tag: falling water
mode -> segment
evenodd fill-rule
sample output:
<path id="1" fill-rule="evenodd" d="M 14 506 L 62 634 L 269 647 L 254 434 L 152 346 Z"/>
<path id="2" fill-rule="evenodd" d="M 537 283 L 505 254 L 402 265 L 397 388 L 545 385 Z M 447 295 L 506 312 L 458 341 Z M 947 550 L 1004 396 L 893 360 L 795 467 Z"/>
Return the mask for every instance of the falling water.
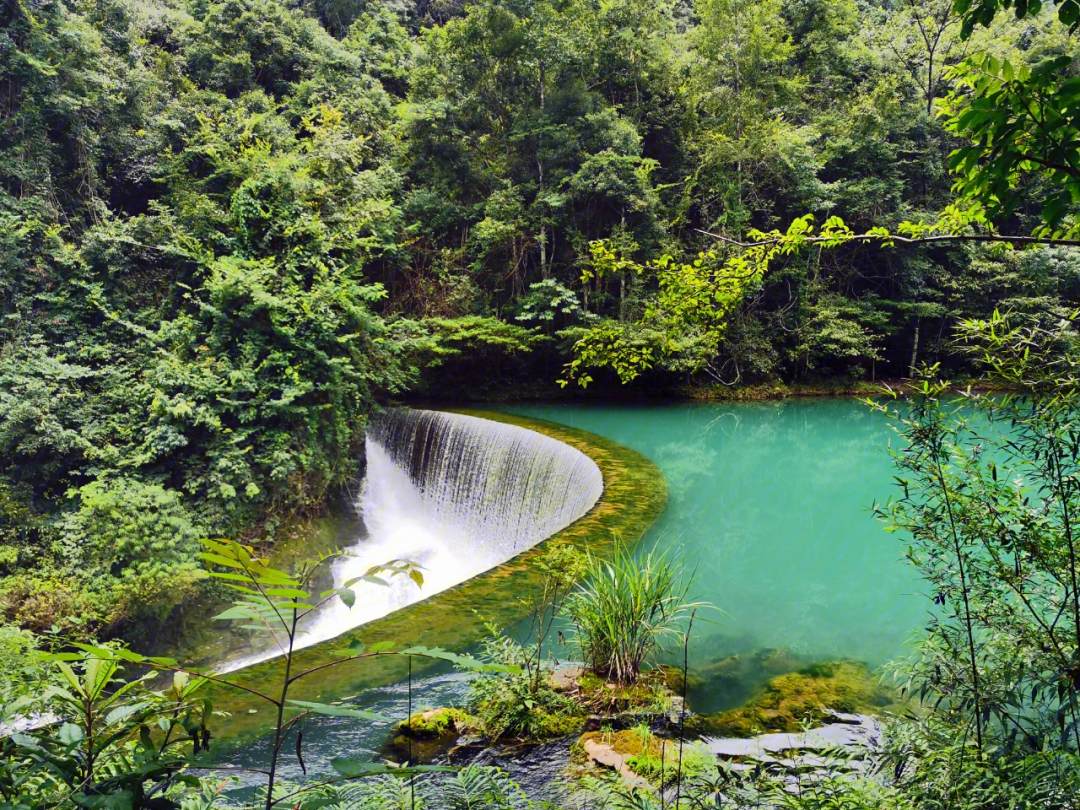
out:
<path id="1" fill-rule="evenodd" d="M 368 533 L 333 564 L 334 586 L 339 587 L 376 565 L 400 559 L 421 566 L 424 582 L 421 589 L 405 576 L 394 577 L 387 588 L 362 582 L 355 586 L 356 601 L 350 609 L 337 598 L 311 617 L 298 641 L 300 647 L 313 645 L 457 585 L 514 557 L 582 517 L 598 501 L 604 487 L 601 471 L 588 456 L 564 443 L 525 428 L 464 415 L 423 410 L 394 409 L 372 424 L 366 439 L 366 470 L 358 505 Z M 277 651 L 269 651 L 228 664 L 230 671 L 274 656 Z"/>

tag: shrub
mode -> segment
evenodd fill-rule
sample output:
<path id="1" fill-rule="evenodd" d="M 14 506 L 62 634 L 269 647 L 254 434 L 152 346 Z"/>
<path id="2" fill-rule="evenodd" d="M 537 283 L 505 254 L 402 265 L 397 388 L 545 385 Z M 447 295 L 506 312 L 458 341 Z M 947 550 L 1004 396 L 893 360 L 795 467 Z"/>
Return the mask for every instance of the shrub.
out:
<path id="1" fill-rule="evenodd" d="M 486 642 L 484 657 L 496 664 L 516 669 L 508 673 L 482 673 L 471 683 L 470 710 L 480 723 L 486 736 L 494 740 L 511 737 L 532 741 L 558 738 L 579 730 L 583 722 L 582 709 L 573 700 L 554 689 L 547 677 L 536 682 L 531 673 L 521 665 L 529 652 L 514 640 L 506 638 L 497 638 Z"/>
<path id="2" fill-rule="evenodd" d="M 645 662 L 658 652 L 666 638 L 683 639 L 682 625 L 702 603 L 687 602 L 687 595 L 693 579 L 685 576 L 681 565 L 662 554 L 650 553 L 643 558 L 635 557 L 627 548 L 619 546 L 611 561 L 590 560 L 588 578 L 567 600 L 564 610 L 574 624 L 573 639 L 586 666 L 600 675 L 619 684 L 635 684 Z"/>

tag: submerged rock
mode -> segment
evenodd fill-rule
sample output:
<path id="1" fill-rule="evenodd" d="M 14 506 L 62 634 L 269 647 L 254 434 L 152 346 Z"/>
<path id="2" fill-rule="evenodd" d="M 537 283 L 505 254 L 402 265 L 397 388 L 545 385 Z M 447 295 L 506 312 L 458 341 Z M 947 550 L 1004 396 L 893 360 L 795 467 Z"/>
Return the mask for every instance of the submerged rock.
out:
<path id="1" fill-rule="evenodd" d="M 880 684 L 864 663 L 841 660 L 814 664 L 771 679 L 762 691 L 739 709 L 694 717 L 692 724 L 696 732 L 714 736 L 746 738 L 765 732 L 797 732 L 808 723 L 815 725 L 833 722 L 829 719 L 876 713 L 895 703 L 895 695 Z"/>

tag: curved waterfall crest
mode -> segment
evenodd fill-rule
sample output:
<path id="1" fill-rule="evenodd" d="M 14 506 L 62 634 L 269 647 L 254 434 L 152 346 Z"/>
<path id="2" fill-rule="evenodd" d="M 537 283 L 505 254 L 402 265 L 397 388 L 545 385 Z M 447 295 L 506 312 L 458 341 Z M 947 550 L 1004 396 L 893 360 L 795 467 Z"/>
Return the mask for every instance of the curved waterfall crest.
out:
<path id="1" fill-rule="evenodd" d="M 408 577 L 394 577 L 387 587 L 358 584 L 352 607 L 333 599 L 305 620 L 297 645 L 306 648 L 469 580 L 507 561 L 583 517 L 603 495 L 603 476 L 595 461 L 574 447 L 526 428 L 462 414 L 397 408 L 383 414 L 370 426 L 366 439 L 366 469 L 357 504 L 367 535 L 345 541 L 346 554 L 333 562 L 334 587 L 342 587 L 374 566 L 396 560 L 410 561 L 422 569 L 424 583 L 421 589 Z M 275 656 L 276 650 L 264 650 L 227 664 L 223 671 L 235 670 Z"/>
<path id="2" fill-rule="evenodd" d="M 571 524 L 590 510 L 603 493 L 603 478 L 598 465 L 584 453 L 560 441 L 525 428 L 461 414 L 424 410 L 394 409 L 375 422 L 369 432 L 369 443 L 376 442 L 409 477 L 429 514 L 458 534 L 472 550 L 500 551 L 506 560 Z"/>

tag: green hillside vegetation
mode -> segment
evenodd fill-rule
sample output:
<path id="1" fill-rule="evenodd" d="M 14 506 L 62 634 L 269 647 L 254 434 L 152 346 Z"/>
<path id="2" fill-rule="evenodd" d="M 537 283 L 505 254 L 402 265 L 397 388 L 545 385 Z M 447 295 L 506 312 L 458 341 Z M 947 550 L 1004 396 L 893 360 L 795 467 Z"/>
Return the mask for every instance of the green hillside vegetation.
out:
<path id="1" fill-rule="evenodd" d="M 448 3 L 99 0 L 15 1 L 0 10 L 0 240 L 0 603 L 8 617 L 29 625 L 131 634 L 202 588 L 192 554 L 200 534 L 271 538 L 282 516 L 319 508 L 326 494 L 355 474 L 364 421 L 379 403 L 412 390 L 470 396 L 526 385 L 549 394 L 568 360 L 581 381 L 640 377 L 637 388 L 900 377 L 925 358 L 966 369 L 947 343 L 956 318 L 989 314 L 995 307 L 1059 314 L 1080 301 L 1079 258 L 1064 249 L 1007 252 L 964 242 L 897 250 L 863 242 L 784 256 L 750 280 L 716 283 L 704 304 L 675 308 L 716 278 L 715 232 L 741 240 L 752 227 L 767 232 L 805 214 L 840 215 L 856 231 L 933 218 L 955 199 L 948 155 L 962 144 L 934 108 L 962 83 L 948 71 L 970 52 L 995 53 L 1020 65 L 1072 58 L 1075 44 L 1049 11 L 1018 20 L 1003 15 L 965 40 L 949 0 L 872 7 L 852 0 L 701 0 L 696 4 L 589 0 Z M 1053 185 L 1036 176 L 1001 225 L 1009 232 L 1030 233 Z"/>

